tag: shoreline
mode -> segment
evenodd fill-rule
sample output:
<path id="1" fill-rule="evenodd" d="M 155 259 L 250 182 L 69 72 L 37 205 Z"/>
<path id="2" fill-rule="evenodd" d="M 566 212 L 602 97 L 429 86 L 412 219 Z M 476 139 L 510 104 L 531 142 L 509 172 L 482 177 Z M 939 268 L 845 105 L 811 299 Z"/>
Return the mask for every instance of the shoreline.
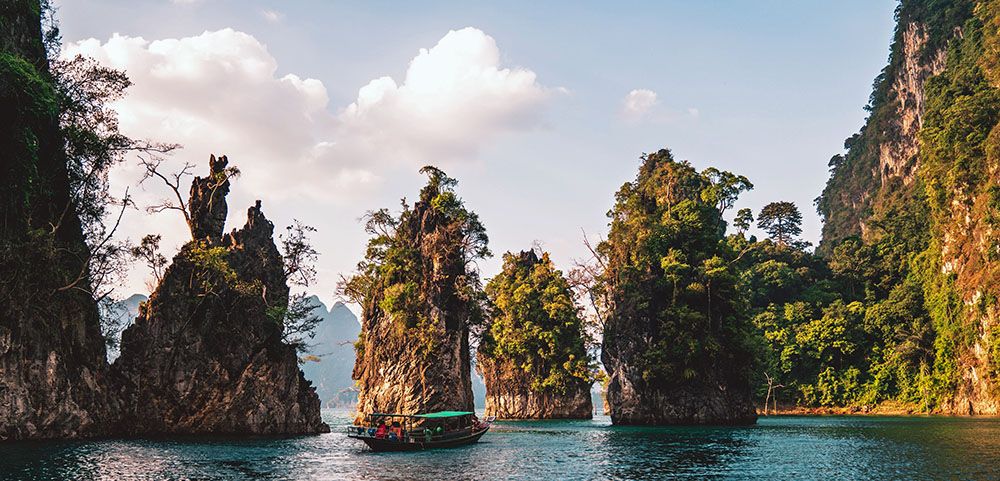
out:
<path id="1" fill-rule="evenodd" d="M 758 407 L 757 414 L 760 419 L 771 416 L 799 416 L 803 417 L 838 416 L 864 416 L 923 417 L 974 418 L 1000 418 L 1000 414 L 968 414 L 938 411 L 925 411 L 911 405 L 889 403 L 870 408 L 838 406 L 830 407 L 779 406 L 776 410 L 772 408 L 768 409 L 766 415 L 762 407 Z"/>

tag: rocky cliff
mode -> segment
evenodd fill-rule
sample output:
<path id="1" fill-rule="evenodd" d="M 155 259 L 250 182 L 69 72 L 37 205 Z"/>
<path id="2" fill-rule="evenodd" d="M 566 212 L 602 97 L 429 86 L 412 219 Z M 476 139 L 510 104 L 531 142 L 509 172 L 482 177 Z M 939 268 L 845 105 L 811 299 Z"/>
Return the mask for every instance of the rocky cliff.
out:
<path id="1" fill-rule="evenodd" d="M 901 3 L 897 10 L 897 24 L 888 65 L 876 79 L 869 104 L 866 108 L 870 113 L 865 125 L 859 132 L 845 141 L 846 154 L 834 156 L 830 161 L 831 175 L 823 192 L 816 200 L 817 210 L 824 220 L 819 252 L 830 252 L 839 241 L 852 236 L 869 237 L 880 234 L 871 230 L 871 218 L 886 214 L 887 207 L 912 194 L 913 182 L 918 170 L 919 133 L 926 108 L 925 82 L 945 68 L 946 51 L 950 39 L 961 37 L 963 23 L 971 15 L 974 2 L 963 0 L 935 5 L 919 0 L 908 0 Z"/>
<path id="2" fill-rule="evenodd" d="M 747 179 L 711 168 L 698 173 L 688 162 L 675 161 L 669 150 L 663 149 L 643 156 L 636 180 L 623 185 L 616 195 L 615 207 L 607 214 L 611 220 L 608 238 L 596 247 L 600 268 L 594 290 L 601 302 L 604 319 L 602 360 L 608 376 L 607 399 L 614 424 L 748 424 L 756 421 L 749 382 L 749 368 L 754 357 L 746 340 L 750 338 L 749 316 L 737 287 L 734 261 L 738 257 L 723 240 L 725 225 L 719 205 L 734 201 L 739 192 L 751 187 Z"/>
<path id="3" fill-rule="evenodd" d="M 117 407 L 108 387 L 107 366 L 97 307 L 89 291 L 87 259 L 89 255 L 72 195 L 59 121 L 59 107 L 42 40 L 39 1 L 17 1 L 0 4 L 0 125 L 0 239 L 0 353 L 0 441 L 15 439 L 70 438 L 108 434 Z"/>
<path id="4" fill-rule="evenodd" d="M 226 157 L 210 159 L 210 175 L 194 180 L 189 203 L 192 233 L 198 237 L 181 248 L 132 326 L 123 332 L 120 355 L 112 368 L 125 406 L 123 428 L 130 434 L 190 434 L 215 433 L 292 434 L 325 432 L 329 430 L 320 418 L 320 402 L 315 391 L 299 370 L 295 348 L 282 342 L 282 313 L 288 303 L 289 291 L 281 257 L 273 241 L 273 225 L 262 213 L 259 202 L 248 209 L 246 225 L 223 236 L 228 179 L 224 176 Z"/>
<path id="5" fill-rule="evenodd" d="M 556 270 L 547 253 L 539 257 L 534 250 L 504 255 L 503 270 L 487 283 L 486 291 L 492 305 L 491 314 L 477 351 L 476 367 L 486 384 L 485 414 L 504 419 L 588 419 L 592 417 L 593 409 L 590 392 L 594 371 L 585 343 L 582 317 L 568 283 L 560 271 Z"/>
<path id="6" fill-rule="evenodd" d="M 821 252 L 834 254 L 842 239 L 856 234 L 881 261 L 893 266 L 882 279 L 889 302 L 908 285 L 919 286 L 919 311 L 904 322 L 925 316 L 929 321 L 926 362 L 919 377 L 925 380 L 920 394 L 930 411 L 961 414 L 1000 414 L 1000 333 L 997 300 L 1000 295 L 1000 262 L 997 257 L 1000 204 L 996 187 L 1000 181 L 1000 71 L 998 67 L 1000 3 L 994 0 L 941 2 L 910 0 L 902 2 L 897 13 L 898 24 L 888 67 L 877 80 L 869 109 L 872 113 L 860 133 L 848 140 L 846 155 L 835 157 L 831 177 L 817 204 L 825 220 Z"/>
<path id="7" fill-rule="evenodd" d="M 472 410 L 474 406 L 470 374 L 469 327 L 481 320 L 479 280 L 470 264 L 477 258 L 487 255 L 485 230 L 474 213 L 467 211 L 453 190 L 455 181 L 436 168 L 426 167 L 421 170 L 431 178 L 412 207 L 405 204 L 399 218 L 394 218 L 385 210 L 369 213 L 366 229 L 374 236 L 369 243 L 368 256 L 359 266 L 359 271 L 345 285 L 346 292 L 363 307 L 362 330 L 356 345 L 357 356 L 353 376 L 359 388 L 358 413 L 388 412 L 410 414 L 442 410 Z"/>

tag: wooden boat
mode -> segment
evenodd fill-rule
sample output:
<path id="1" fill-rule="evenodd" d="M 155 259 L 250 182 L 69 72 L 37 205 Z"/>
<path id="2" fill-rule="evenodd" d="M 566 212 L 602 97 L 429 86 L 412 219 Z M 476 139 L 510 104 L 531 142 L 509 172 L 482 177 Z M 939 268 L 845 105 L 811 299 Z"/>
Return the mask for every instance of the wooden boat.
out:
<path id="1" fill-rule="evenodd" d="M 473 412 L 457 411 L 443 411 L 424 414 L 408 415 L 377 413 L 366 415 L 364 424 L 347 426 L 347 437 L 363 441 L 372 451 L 408 451 L 425 449 L 454 447 L 476 443 L 489 429 L 496 417 L 489 417 L 482 421 L 478 420 Z"/>

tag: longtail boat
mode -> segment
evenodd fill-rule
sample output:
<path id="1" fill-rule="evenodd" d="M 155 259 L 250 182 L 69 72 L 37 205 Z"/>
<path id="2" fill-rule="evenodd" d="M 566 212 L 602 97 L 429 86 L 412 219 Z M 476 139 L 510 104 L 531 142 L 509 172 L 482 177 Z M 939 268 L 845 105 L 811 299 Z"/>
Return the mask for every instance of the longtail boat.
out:
<path id="1" fill-rule="evenodd" d="M 488 431 L 495 417 L 488 417 L 484 420 L 479 420 L 473 412 L 459 411 L 442 411 L 423 414 L 409 415 L 382 413 L 367 414 L 363 423 L 347 426 L 347 437 L 363 441 L 372 451 L 407 451 L 460 446 L 475 443 Z"/>

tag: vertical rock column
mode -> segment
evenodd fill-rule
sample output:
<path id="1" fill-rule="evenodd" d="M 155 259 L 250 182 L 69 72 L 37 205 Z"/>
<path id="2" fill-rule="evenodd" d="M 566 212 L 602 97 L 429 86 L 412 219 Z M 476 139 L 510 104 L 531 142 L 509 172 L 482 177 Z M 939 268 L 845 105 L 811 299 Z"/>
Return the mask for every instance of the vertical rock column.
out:
<path id="1" fill-rule="evenodd" d="M 135 434 L 177 433 L 182 434 L 218 433 L 297 434 L 324 432 L 330 430 L 320 419 L 320 402 L 313 388 L 300 372 L 295 348 L 282 342 L 282 311 L 287 307 L 289 294 L 282 258 L 273 241 L 273 225 L 260 210 L 260 202 L 248 209 L 246 225 L 223 237 L 228 187 L 225 170 L 228 159 L 211 157 L 209 176 L 194 180 L 189 203 L 191 230 L 196 239 L 183 246 L 134 323 L 122 335 L 122 354 L 112 366 L 128 407 L 125 426 Z"/>
<path id="2" fill-rule="evenodd" d="M 91 296 L 87 268 L 89 253 L 70 190 L 67 162 L 59 126 L 59 110 L 42 39 L 39 1 L 26 0 L 0 3 L 0 189 L 0 388 L 0 440 L 70 438 L 108 434 L 114 421 L 115 403 L 107 387 L 107 362 L 96 303 Z"/>

